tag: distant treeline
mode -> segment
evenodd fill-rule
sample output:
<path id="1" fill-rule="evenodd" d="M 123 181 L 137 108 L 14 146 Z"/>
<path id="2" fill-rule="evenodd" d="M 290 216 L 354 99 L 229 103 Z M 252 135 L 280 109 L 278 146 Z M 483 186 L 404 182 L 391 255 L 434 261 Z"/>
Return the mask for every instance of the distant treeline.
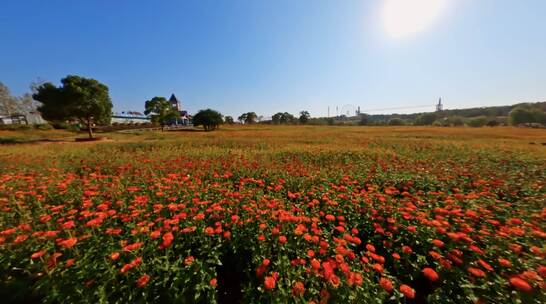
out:
<path id="1" fill-rule="evenodd" d="M 304 119 L 298 118 L 288 113 L 278 113 L 273 116 L 271 120 L 260 121 L 261 124 L 302 124 L 305 120 L 305 124 L 318 125 L 366 125 L 371 126 L 378 125 L 425 125 L 448 126 L 461 126 L 466 125 L 474 127 L 488 126 L 509 125 L 546 126 L 546 102 L 539 102 L 535 103 L 523 103 L 506 106 L 482 107 L 474 108 L 446 110 L 434 112 L 403 114 L 361 114 L 357 116 L 349 117 L 345 116 L 312 118 L 308 116 Z"/>

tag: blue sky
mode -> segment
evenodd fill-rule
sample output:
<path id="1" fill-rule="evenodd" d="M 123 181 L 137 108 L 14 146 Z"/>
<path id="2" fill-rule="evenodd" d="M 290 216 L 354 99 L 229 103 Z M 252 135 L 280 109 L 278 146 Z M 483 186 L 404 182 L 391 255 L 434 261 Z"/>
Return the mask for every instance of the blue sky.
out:
<path id="1" fill-rule="evenodd" d="M 3 0 L 0 6 L 0 80 L 18 95 L 27 92 L 30 83 L 38 79 L 59 83 L 62 77 L 73 74 L 94 78 L 108 85 L 116 110 L 143 110 L 144 101 L 154 96 L 166 96 L 175 93 L 191 113 L 208 106 L 234 117 L 251 110 L 265 117 L 279 111 L 295 113 L 306 109 L 314 116 L 326 116 L 329 107 L 331 116 L 347 104 L 366 110 L 397 108 L 386 112 L 432 111 L 434 104 L 441 95 L 447 108 L 498 105 L 546 100 L 546 0 L 445 0 L 450 4 L 422 31 L 401 38 L 390 35 L 385 29 L 384 8 L 386 0 L 298 1 L 213 0 L 177 1 L 104 0 L 84 1 Z M 409 108 L 430 104 L 427 108 Z"/>

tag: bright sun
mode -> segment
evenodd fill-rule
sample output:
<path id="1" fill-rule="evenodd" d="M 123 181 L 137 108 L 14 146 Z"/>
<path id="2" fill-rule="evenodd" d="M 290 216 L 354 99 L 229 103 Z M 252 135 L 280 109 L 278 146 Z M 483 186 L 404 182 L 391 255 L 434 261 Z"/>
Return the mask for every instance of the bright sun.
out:
<path id="1" fill-rule="evenodd" d="M 403 38 L 424 30 L 428 26 L 440 16 L 445 9 L 449 0 L 385 0 L 382 15 L 384 26 L 388 34 L 395 38 Z"/>

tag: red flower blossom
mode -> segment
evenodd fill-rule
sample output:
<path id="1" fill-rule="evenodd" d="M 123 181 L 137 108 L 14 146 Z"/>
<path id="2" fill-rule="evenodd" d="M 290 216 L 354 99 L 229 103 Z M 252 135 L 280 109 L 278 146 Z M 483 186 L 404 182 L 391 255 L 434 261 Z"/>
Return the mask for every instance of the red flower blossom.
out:
<path id="1" fill-rule="evenodd" d="M 296 297 L 299 296 L 303 295 L 305 292 L 305 287 L 303 283 L 298 281 L 299 282 L 295 282 L 292 286 L 292 295 Z"/>
<path id="2" fill-rule="evenodd" d="M 111 254 L 110 255 L 110 259 L 114 261 L 118 259 L 120 257 L 120 253 L 119 252 L 115 252 Z"/>
<path id="3" fill-rule="evenodd" d="M 184 259 L 184 264 L 187 266 L 191 265 L 194 261 L 194 257 L 193 256 L 189 256 Z"/>
<path id="4" fill-rule="evenodd" d="M 389 279 L 382 277 L 381 279 L 380 277 L 379 283 L 382 288 L 389 293 L 391 293 L 392 292 L 394 288 L 392 283 Z"/>
<path id="5" fill-rule="evenodd" d="M 43 249 L 45 250 L 43 250 L 36 252 L 31 255 L 31 259 L 37 259 L 43 256 L 47 251 L 48 250 Z"/>
<path id="6" fill-rule="evenodd" d="M 150 279 L 150 276 L 146 274 L 144 274 L 139 278 L 137 282 L 137 286 L 141 288 L 147 285 Z"/>
<path id="7" fill-rule="evenodd" d="M 519 291 L 528 292 L 532 290 L 532 286 L 529 283 L 522 279 L 518 277 L 514 276 L 509 279 L 510 284 Z"/>
<path id="8" fill-rule="evenodd" d="M 439 278 L 439 276 L 434 269 L 427 267 L 422 270 L 422 271 L 425 277 L 426 277 L 432 282 L 437 281 Z"/>
<path id="9" fill-rule="evenodd" d="M 469 267 L 468 270 L 469 273 L 476 277 L 477 277 L 481 278 L 486 276 L 485 272 L 479 268 Z"/>
<path id="10" fill-rule="evenodd" d="M 170 232 L 168 232 L 163 235 L 162 240 L 161 248 L 164 249 L 170 247 L 174 239 L 174 237 L 172 233 Z"/>
<path id="11" fill-rule="evenodd" d="M 64 248 L 72 248 L 78 241 L 78 239 L 74 237 L 70 238 L 61 240 L 58 242 L 59 246 L 63 247 Z"/>
<path id="12" fill-rule="evenodd" d="M 415 290 L 409 286 L 404 284 L 402 284 L 399 289 L 400 289 L 400 292 L 406 297 L 410 299 L 413 299 L 415 296 Z"/>
<path id="13" fill-rule="evenodd" d="M 264 280 L 264 285 L 266 290 L 270 290 L 274 289 L 276 285 L 276 281 L 273 277 L 269 276 L 266 276 Z"/>

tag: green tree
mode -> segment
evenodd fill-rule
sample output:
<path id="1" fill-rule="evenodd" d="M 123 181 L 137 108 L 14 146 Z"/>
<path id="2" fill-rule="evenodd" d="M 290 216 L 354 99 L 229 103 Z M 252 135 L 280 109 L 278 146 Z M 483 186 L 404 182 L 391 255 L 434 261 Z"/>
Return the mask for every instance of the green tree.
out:
<path id="1" fill-rule="evenodd" d="M 293 115 L 287 112 L 279 112 L 272 116 L 272 122 L 275 124 L 288 124 L 295 123 L 296 119 Z"/>
<path id="2" fill-rule="evenodd" d="M 404 125 L 404 121 L 402 119 L 398 118 L 393 118 L 389 120 L 388 125 L 393 126 L 400 126 Z"/>
<path id="3" fill-rule="evenodd" d="M 248 112 L 245 120 L 245 124 L 252 124 L 256 123 L 256 121 L 258 117 L 256 113 L 254 112 Z"/>
<path id="4" fill-rule="evenodd" d="M 308 111 L 301 111 L 300 113 L 299 122 L 302 124 L 307 124 L 308 120 L 309 122 L 310 115 Z"/>
<path id="5" fill-rule="evenodd" d="M 210 109 L 204 109 L 206 110 L 201 110 L 193 116 L 193 122 L 194 126 L 202 125 L 205 131 L 211 131 L 216 129 L 223 123 L 222 114 L 217 111 Z"/>
<path id="6" fill-rule="evenodd" d="M 416 119 L 415 124 L 418 125 L 431 125 L 437 120 L 437 116 L 436 113 L 423 113 Z"/>
<path id="7" fill-rule="evenodd" d="M 528 123 L 537 123 L 546 124 L 546 114 L 541 108 L 537 107 L 527 104 L 523 104 L 518 106 L 511 111 L 509 115 L 511 124 L 516 125 Z"/>
<path id="8" fill-rule="evenodd" d="M 177 110 L 173 108 L 170 102 L 164 97 L 157 97 L 157 96 L 145 102 L 145 108 L 144 115 L 150 115 L 151 113 L 153 123 L 158 124 L 164 126 L 166 122 L 179 118 L 181 114 Z"/>
<path id="9" fill-rule="evenodd" d="M 254 112 L 246 112 L 248 113 L 243 113 L 242 115 L 238 117 L 238 119 L 241 123 L 248 124 L 252 124 L 256 123 L 258 117 L 256 113 Z"/>
<path id="10" fill-rule="evenodd" d="M 234 124 L 234 120 L 232 116 L 225 116 L 224 118 L 224 122 L 227 124 Z"/>
<path id="11" fill-rule="evenodd" d="M 481 127 L 485 126 L 488 122 L 488 120 L 485 116 L 481 116 L 479 117 L 473 118 L 469 120 L 467 124 L 472 127 Z"/>
<path id="12" fill-rule="evenodd" d="M 280 124 L 282 119 L 283 113 L 281 112 L 279 112 L 275 114 L 272 117 L 272 123 L 275 124 Z"/>
<path id="13" fill-rule="evenodd" d="M 247 118 L 247 113 L 244 113 L 238 117 L 238 121 L 243 124 L 244 124 Z"/>
<path id="14" fill-rule="evenodd" d="M 447 123 L 451 126 L 464 126 L 464 120 L 459 116 L 451 116 L 447 118 Z"/>
<path id="15" fill-rule="evenodd" d="M 38 108 L 45 120 L 58 120 L 62 121 L 71 120 L 76 120 L 85 125 L 89 135 L 89 138 L 93 138 L 92 128 L 94 124 L 109 124 L 111 119 L 112 109 L 113 105 L 109 96 L 109 91 L 107 86 L 93 79 L 73 75 L 69 75 L 61 80 L 61 86 L 57 87 L 50 83 L 44 83 L 36 87 L 36 92 L 32 95 L 33 99 L 42 103 Z"/>
<path id="16" fill-rule="evenodd" d="M 359 114 L 360 119 L 359 121 L 359 125 L 363 126 L 368 125 L 370 121 L 369 116 L 370 115 L 364 114 Z"/>

